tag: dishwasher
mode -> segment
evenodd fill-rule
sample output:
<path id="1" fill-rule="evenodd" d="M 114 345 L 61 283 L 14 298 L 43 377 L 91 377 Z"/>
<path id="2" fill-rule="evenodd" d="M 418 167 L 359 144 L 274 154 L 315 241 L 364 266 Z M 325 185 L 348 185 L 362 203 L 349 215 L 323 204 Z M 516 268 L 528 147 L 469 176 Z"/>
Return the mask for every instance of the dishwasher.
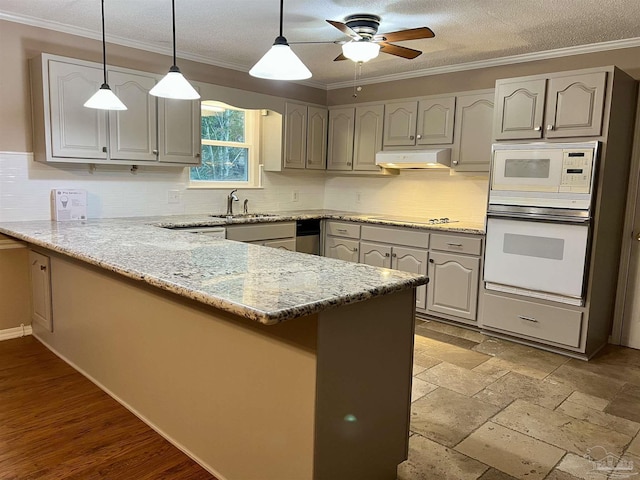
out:
<path id="1" fill-rule="evenodd" d="M 296 251 L 299 252 L 317 255 L 320 254 L 320 219 L 307 219 L 305 220 L 296 220 Z"/>

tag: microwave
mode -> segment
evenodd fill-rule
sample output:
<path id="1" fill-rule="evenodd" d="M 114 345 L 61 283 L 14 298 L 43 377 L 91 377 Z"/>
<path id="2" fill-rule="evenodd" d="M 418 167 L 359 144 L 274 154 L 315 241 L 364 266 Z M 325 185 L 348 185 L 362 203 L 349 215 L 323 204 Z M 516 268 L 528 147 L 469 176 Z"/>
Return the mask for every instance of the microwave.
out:
<path id="1" fill-rule="evenodd" d="M 599 145 L 598 141 L 585 143 L 563 144 L 536 143 L 532 144 L 493 144 L 490 176 L 489 205 L 508 205 L 579 209 L 588 209 L 591 204 Z"/>

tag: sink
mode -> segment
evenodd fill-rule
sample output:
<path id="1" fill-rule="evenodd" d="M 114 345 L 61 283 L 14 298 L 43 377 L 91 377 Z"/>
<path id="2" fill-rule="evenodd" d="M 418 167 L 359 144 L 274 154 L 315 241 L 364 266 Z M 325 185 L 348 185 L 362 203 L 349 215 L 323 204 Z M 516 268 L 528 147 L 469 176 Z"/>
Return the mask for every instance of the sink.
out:
<path id="1" fill-rule="evenodd" d="M 232 219 L 236 218 L 240 219 L 247 218 L 245 219 L 260 218 L 272 218 L 280 216 L 275 214 L 253 213 L 234 214 L 232 215 L 218 214 L 210 215 L 211 217 L 218 218 L 226 219 L 230 218 Z"/>

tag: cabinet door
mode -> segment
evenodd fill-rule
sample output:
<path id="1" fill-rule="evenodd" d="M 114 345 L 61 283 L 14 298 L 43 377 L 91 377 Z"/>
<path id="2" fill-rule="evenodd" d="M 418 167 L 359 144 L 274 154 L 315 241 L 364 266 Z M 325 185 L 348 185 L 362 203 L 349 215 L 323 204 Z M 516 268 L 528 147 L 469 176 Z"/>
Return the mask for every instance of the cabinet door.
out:
<path id="1" fill-rule="evenodd" d="M 496 111 L 494 119 L 495 140 L 522 139 L 538 139 L 542 137 L 542 127 L 546 79 L 511 82 L 496 82 Z"/>
<path id="2" fill-rule="evenodd" d="M 200 111 L 200 101 L 178 100 L 174 99 L 158 98 L 158 102 L 159 162 L 178 163 L 193 165 L 199 165 L 201 158 L 201 134 Z"/>
<path id="3" fill-rule="evenodd" d="M 50 107 L 51 147 L 52 157 L 59 157 L 95 159 L 107 159 L 107 111 L 83 107 L 84 103 L 97 92 L 103 82 L 103 71 L 96 68 L 75 65 L 68 63 L 50 60 L 48 64 L 49 72 L 49 97 Z"/>
<path id="4" fill-rule="evenodd" d="M 415 145 L 417 102 L 408 102 L 390 103 L 385 105 L 385 112 L 383 142 L 384 146 Z"/>
<path id="5" fill-rule="evenodd" d="M 479 283 L 479 276 L 480 258 L 474 257 L 435 252 L 430 252 L 428 273 L 430 280 L 427 297 L 427 310 L 433 314 L 442 313 L 474 321 L 476 320 Z"/>
<path id="6" fill-rule="evenodd" d="M 391 268 L 391 247 L 387 245 L 365 242 L 360 242 L 360 249 L 359 262 L 369 265 L 378 267 Z"/>
<path id="7" fill-rule="evenodd" d="M 291 238 L 287 239 L 266 240 L 264 241 L 252 242 L 260 245 L 269 247 L 282 249 L 290 251 L 296 251 L 295 239 Z"/>
<path id="8" fill-rule="evenodd" d="M 414 249 L 394 246 L 392 250 L 392 268 L 406 272 L 427 275 L 428 266 L 427 265 L 428 252 L 424 250 Z M 416 288 L 416 308 L 423 310 L 426 308 L 426 298 L 427 284 Z"/>
<path id="9" fill-rule="evenodd" d="M 285 107 L 284 150 L 284 168 L 305 169 L 307 146 L 306 148 L 307 130 L 307 106 L 294 103 L 286 103 Z"/>
<path id="10" fill-rule="evenodd" d="M 143 161 L 156 161 L 158 156 L 157 133 L 156 97 L 151 96 L 148 92 L 154 86 L 156 82 L 154 77 L 114 71 L 109 71 L 109 82 L 112 89 L 121 101 L 127 106 L 127 110 L 109 112 L 109 158 L 116 159 Z"/>
<path id="11" fill-rule="evenodd" d="M 606 72 L 598 72 L 594 73 L 574 75 L 549 79 L 545 119 L 545 136 L 549 138 L 590 136 L 597 136 L 601 134 L 605 93 L 606 77 Z"/>
<path id="12" fill-rule="evenodd" d="M 372 105 L 374 106 L 356 107 L 355 114 L 354 148 L 353 157 L 353 170 L 368 171 L 378 171 L 381 169 L 375 163 L 375 156 L 378 151 L 382 150 L 382 142 L 384 111 L 384 105 Z"/>
<path id="13" fill-rule="evenodd" d="M 333 258 L 357 263 L 359 259 L 359 240 L 352 240 L 339 237 L 327 236 L 325 239 L 325 257 Z"/>
<path id="14" fill-rule="evenodd" d="M 457 97 L 455 118 L 456 117 L 454 137 L 455 141 L 452 154 L 452 164 L 457 171 L 488 171 L 491 157 L 492 139 L 492 124 L 494 101 L 494 94 L 474 94 Z"/>
<path id="15" fill-rule="evenodd" d="M 354 108 L 341 108 L 329 110 L 329 130 L 327 170 L 352 170 L 354 130 Z"/>
<path id="16" fill-rule="evenodd" d="M 322 170 L 326 168 L 327 150 L 327 144 L 328 112 L 326 109 L 308 106 L 307 133 L 308 131 L 306 151 L 307 152 L 306 169 L 317 169 Z"/>
<path id="17" fill-rule="evenodd" d="M 416 140 L 418 145 L 448 144 L 453 143 L 455 105 L 455 97 L 443 97 L 437 98 L 427 99 L 419 101 L 418 106 Z"/>
<path id="18" fill-rule="evenodd" d="M 32 310 L 32 320 L 41 324 L 50 331 L 53 331 L 52 316 L 50 266 L 50 261 L 49 257 L 30 250 L 29 255 L 30 271 Z"/>

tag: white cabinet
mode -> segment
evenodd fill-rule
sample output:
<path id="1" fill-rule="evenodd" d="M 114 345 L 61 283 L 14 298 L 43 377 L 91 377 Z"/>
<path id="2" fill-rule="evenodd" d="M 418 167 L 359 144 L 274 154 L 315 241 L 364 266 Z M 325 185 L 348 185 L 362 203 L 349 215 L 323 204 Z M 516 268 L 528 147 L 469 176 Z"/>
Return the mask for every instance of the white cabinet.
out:
<path id="1" fill-rule="evenodd" d="M 49 257 L 34 251 L 30 251 L 29 255 L 31 291 L 31 305 L 32 321 L 39 323 L 49 331 L 53 331 L 51 290 L 50 261 Z"/>
<path id="2" fill-rule="evenodd" d="M 284 124 L 284 150 L 283 155 L 285 168 L 296 169 L 325 169 L 327 153 L 326 146 L 327 142 L 328 114 L 326 109 L 290 102 L 286 102 L 285 107 Z"/>
<path id="3" fill-rule="evenodd" d="M 389 103 L 385 105 L 384 134 L 383 146 L 403 146 L 449 144 L 453 142 L 454 117 L 456 100 L 455 96 L 433 96 L 413 101 Z"/>
<path id="4" fill-rule="evenodd" d="M 352 262 L 359 262 L 359 253 L 360 225 L 351 222 L 331 221 L 326 221 L 324 225 L 324 256 Z"/>
<path id="5" fill-rule="evenodd" d="M 156 75 L 117 67 L 108 67 L 108 78 L 111 88 L 127 106 L 127 111 L 108 111 L 86 108 L 84 104 L 99 88 L 103 81 L 102 66 L 96 63 L 45 54 L 31 60 L 31 71 L 34 136 L 34 155 L 36 160 L 46 162 L 127 164 L 164 165 L 200 165 L 200 102 L 194 101 L 158 99 L 148 94 L 158 79 Z"/>
<path id="6" fill-rule="evenodd" d="M 528 139 L 592 136 L 601 136 L 604 109 L 607 72 L 602 71 L 591 71 L 583 73 L 577 72 L 562 73 L 551 75 L 498 80 L 496 84 L 496 108 L 494 120 L 494 131 L 496 140 Z"/>
<path id="7" fill-rule="evenodd" d="M 367 105 L 361 106 L 331 109 L 329 117 L 329 140 L 327 170 L 353 171 L 380 171 L 380 167 L 375 165 L 375 154 L 382 149 L 382 144 L 384 105 Z"/>
<path id="8" fill-rule="evenodd" d="M 485 93 L 476 93 L 458 96 L 456 102 L 455 126 L 454 131 L 454 144 L 452 154 L 452 167 L 457 171 L 488 171 L 490 166 L 493 133 L 492 128 L 492 123 L 494 108 L 494 95 L 492 91 Z"/>

